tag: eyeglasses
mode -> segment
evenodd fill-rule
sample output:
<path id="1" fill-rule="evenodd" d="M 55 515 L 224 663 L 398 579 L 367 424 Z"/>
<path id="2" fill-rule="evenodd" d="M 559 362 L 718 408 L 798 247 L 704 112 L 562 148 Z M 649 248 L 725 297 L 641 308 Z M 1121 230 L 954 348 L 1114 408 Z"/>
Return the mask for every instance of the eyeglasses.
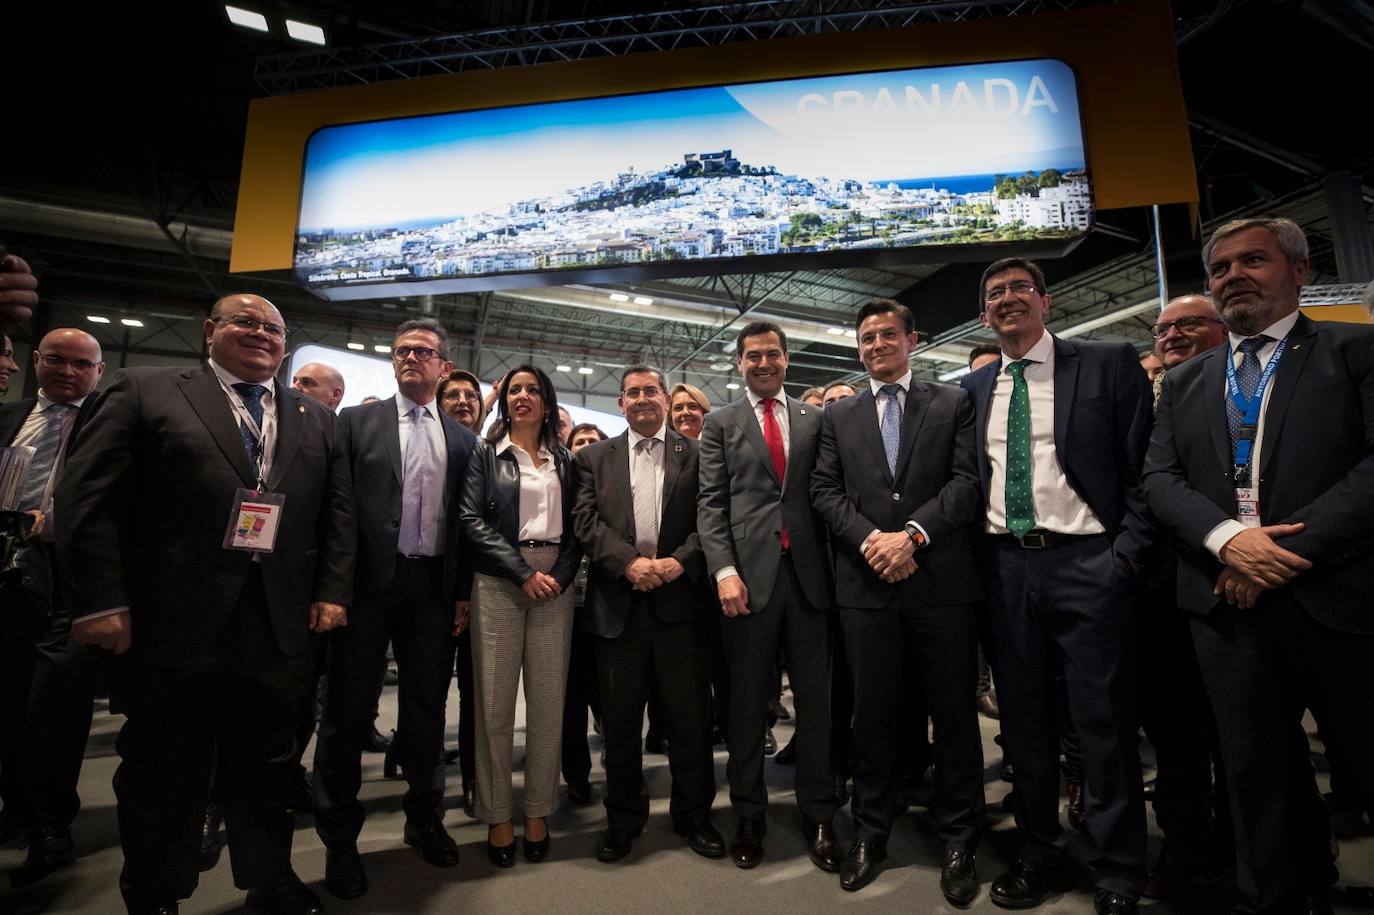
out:
<path id="1" fill-rule="evenodd" d="M 650 399 L 657 399 L 663 394 L 662 390 L 658 386 L 649 385 L 641 388 L 637 387 L 624 390 L 621 395 L 625 398 L 632 401 L 640 399 L 641 396 Z"/>
<path id="2" fill-rule="evenodd" d="M 78 372 L 88 372 L 93 370 L 102 363 L 83 359 L 70 360 L 53 353 L 40 353 L 41 360 L 44 365 L 55 368 L 67 366 Z"/>
<path id="3" fill-rule="evenodd" d="M 994 287 L 985 291 L 985 303 L 994 304 L 1004 299 L 1009 292 L 1022 296 L 1026 295 L 1033 291 L 1040 292 L 1036 284 L 1026 281 L 1017 281 L 1001 286 Z"/>
<path id="4" fill-rule="evenodd" d="M 1152 325 L 1149 329 L 1152 337 L 1157 338 L 1164 337 L 1170 329 L 1176 327 L 1180 333 L 1192 333 L 1202 326 L 1204 322 L 1211 321 L 1222 323 L 1216 317 L 1191 315 L 1182 317 L 1173 322 L 1163 322 Z"/>
<path id="5" fill-rule="evenodd" d="M 246 315 L 239 314 L 224 318 L 215 319 L 215 323 L 228 323 L 241 330 L 248 333 L 253 333 L 260 330 L 272 337 L 284 340 L 289 334 L 289 330 L 284 326 L 269 322 L 261 321 Z"/>
<path id="6" fill-rule="evenodd" d="M 392 354 L 394 360 L 402 362 L 413 355 L 417 361 L 424 363 L 441 354 L 436 350 L 429 347 L 420 347 L 400 346 L 393 349 Z"/>
<path id="7" fill-rule="evenodd" d="M 480 395 L 470 389 L 451 387 L 445 390 L 444 396 L 446 400 L 458 400 L 476 402 L 481 400 Z"/>

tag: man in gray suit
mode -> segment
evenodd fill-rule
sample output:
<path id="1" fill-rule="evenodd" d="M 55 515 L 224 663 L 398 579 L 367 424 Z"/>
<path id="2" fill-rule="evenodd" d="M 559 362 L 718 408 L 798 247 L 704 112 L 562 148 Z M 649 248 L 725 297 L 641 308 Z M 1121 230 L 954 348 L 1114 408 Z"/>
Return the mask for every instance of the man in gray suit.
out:
<path id="1" fill-rule="evenodd" d="M 740 822 L 730 853 L 737 866 L 750 869 L 761 861 L 767 799 L 763 776 L 763 738 L 767 703 L 777 688 L 775 667 L 779 646 L 785 642 L 789 677 L 797 706 L 796 792 L 811 861 L 824 870 L 837 873 L 843 857 L 830 824 L 836 807 L 830 774 L 829 673 L 831 583 L 824 523 L 812 509 L 808 490 L 821 428 L 821 410 L 786 396 L 782 390 L 788 365 L 785 333 L 775 323 L 754 322 L 741 329 L 736 340 L 737 368 L 747 384 L 747 396 L 707 415 L 700 440 L 698 532 L 724 616 L 723 638 L 731 685 L 727 732 L 731 798 Z"/>

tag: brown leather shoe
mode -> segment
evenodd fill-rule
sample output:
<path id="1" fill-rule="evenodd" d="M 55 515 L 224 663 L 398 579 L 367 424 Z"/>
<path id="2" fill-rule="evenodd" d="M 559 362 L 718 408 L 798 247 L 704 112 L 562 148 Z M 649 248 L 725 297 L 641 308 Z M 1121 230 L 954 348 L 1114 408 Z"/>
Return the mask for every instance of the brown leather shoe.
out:
<path id="1" fill-rule="evenodd" d="M 807 842 L 809 857 L 813 864 L 823 871 L 830 873 L 839 873 L 845 854 L 836 840 L 832 823 L 828 822 L 820 823 L 806 822 L 804 826 L 804 836 Z"/>
<path id="2" fill-rule="evenodd" d="M 1084 786 L 1082 782 L 1067 782 L 1067 799 L 1066 814 L 1068 823 L 1071 829 L 1081 832 L 1086 832 L 1086 820 L 1084 810 Z"/>
<path id="3" fill-rule="evenodd" d="M 994 720 L 1000 720 L 1000 709 L 995 694 L 990 693 L 977 698 L 977 709 L 979 713 L 988 718 Z"/>

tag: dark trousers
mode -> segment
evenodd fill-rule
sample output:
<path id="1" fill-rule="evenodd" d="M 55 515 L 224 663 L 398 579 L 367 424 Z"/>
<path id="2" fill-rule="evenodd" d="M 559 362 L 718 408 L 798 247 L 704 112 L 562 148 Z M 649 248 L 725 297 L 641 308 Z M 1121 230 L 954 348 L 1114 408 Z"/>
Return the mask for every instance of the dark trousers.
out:
<path id="1" fill-rule="evenodd" d="M 1140 896 L 1145 876 L 1146 828 L 1138 748 L 1133 604 L 1130 578 L 1115 557 L 1105 534 L 1039 550 L 1025 549 L 1003 537 L 990 539 L 988 559 L 989 609 L 994 632 L 1002 730 L 1008 755 L 1016 767 L 1013 813 L 1026 844 L 1022 855 L 1045 865 L 1062 866 L 1067 843 L 1059 822 L 1059 729 L 1056 725 L 1056 675 L 1062 665 L 1071 723 L 1080 741 L 1085 771 L 1085 808 L 1088 830 L 1100 853 L 1092 864 L 1096 886 L 1134 898 Z"/>
<path id="2" fill-rule="evenodd" d="M 897 586 L 888 605 L 879 609 L 843 608 L 840 613 L 850 669 L 854 671 L 854 788 L 852 808 L 858 840 L 885 842 L 898 813 L 896 801 L 901 779 L 901 732 L 907 730 L 904 683 L 909 675 L 920 682 L 933 725 L 934 794 L 931 809 L 939 834 L 948 849 L 973 852 L 984 818 L 981 739 L 973 688 L 978 670 L 974 605 L 930 606 L 918 600 L 909 586 Z M 925 732 L 924 714 L 919 727 Z"/>
<path id="3" fill-rule="evenodd" d="M 443 739 L 446 700 L 452 667 L 453 606 L 442 601 L 443 557 L 410 559 L 398 555 L 392 583 L 380 593 L 361 595 L 349 615 L 349 625 L 330 632 L 330 679 L 324 717 L 320 723 L 315 752 L 314 810 L 317 833 L 328 848 L 355 844 L 366 816 L 357 796 L 361 783 L 362 742 L 373 716 L 372 679 L 390 640 L 398 667 L 398 723 L 395 755 L 409 785 L 402 803 L 408 822 L 424 827 L 441 820 L 444 782 Z"/>
<path id="4" fill-rule="evenodd" d="M 731 700 L 727 733 L 728 767 L 732 804 L 739 818 L 763 820 L 767 805 L 767 791 L 763 776 L 763 738 L 769 703 L 777 698 L 778 681 L 776 667 L 779 645 L 786 644 L 789 677 L 796 708 L 796 761 L 795 792 L 802 815 L 808 821 L 829 823 L 836 809 L 830 765 L 830 614 L 809 604 L 797 578 L 790 554 L 782 555 L 773 591 L 767 607 L 753 607 L 750 614 L 722 619 L 722 634 L 729 665 Z"/>
<path id="5" fill-rule="evenodd" d="M 1302 721 L 1304 708 L 1315 703 L 1329 711 L 1322 723 L 1323 735 L 1358 766 L 1360 799 L 1368 805 L 1374 800 L 1374 690 L 1374 636 L 1335 631 L 1320 624 L 1282 591 L 1265 594 L 1253 609 L 1242 611 L 1221 604 L 1205 617 L 1193 618 L 1192 628 L 1203 681 L 1215 712 L 1235 824 L 1238 890 L 1245 905 L 1260 913 L 1295 911 L 1305 893 L 1332 883 L 1337 876 L 1329 851 L 1329 827 L 1326 811 L 1317 789 Z"/>
<path id="6" fill-rule="evenodd" d="M 215 642 L 213 655 L 184 668 L 165 669 L 126 660 L 126 720 L 116 741 L 121 760 L 113 781 L 125 865 L 119 882 L 131 913 L 190 896 L 197 884 L 200 836 L 212 770 L 223 809 L 235 886 L 246 889 L 261 886 L 289 871 L 293 821 L 287 808 L 298 776 L 294 735 L 302 696 L 308 691 L 314 668 L 309 655 L 286 656 L 278 648 L 268 615 L 260 570 L 253 565 L 237 604 Z"/>
<path id="7" fill-rule="evenodd" d="M 643 771 L 641 736 L 651 677 L 657 679 L 665 708 L 669 765 L 673 783 L 669 810 L 675 823 L 685 826 L 708 818 L 715 795 L 714 768 L 710 743 L 709 632 L 704 621 L 665 624 L 657 621 L 648 597 L 634 595 L 624 631 L 615 638 L 594 637 L 606 754 L 607 787 L 605 804 L 609 827 L 636 834 L 642 830 L 649 814 L 649 799 Z"/>
<path id="8" fill-rule="evenodd" d="M 601 716 L 598 682 L 598 665 L 594 636 L 574 627 L 564 704 L 561 761 L 561 770 L 564 781 L 569 784 L 588 780 L 591 770 L 591 759 L 588 741 L 588 709 L 592 708 L 597 716 Z"/>
<path id="9" fill-rule="evenodd" d="M 854 687 L 843 627 L 837 618 L 832 628 L 831 721 L 831 765 L 834 776 L 838 779 L 846 778 L 851 770 L 854 698 Z"/>
<path id="10" fill-rule="evenodd" d="M 730 697 L 728 662 L 724 648 L 722 633 L 723 617 L 718 613 L 714 613 L 709 624 L 711 644 L 711 659 L 712 720 L 713 730 L 718 729 L 722 735 L 727 731 Z M 715 593 L 713 588 L 703 598 L 708 606 L 716 607 Z"/>
<path id="11" fill-rule="evenodd" d="M 464 785 L 471 785 L 475 780 L 475 723 L 472 650 L 471 643 L 471 628 L 452 640 L 455 647 L 455 664 L 454 668 L 459 690 L 459 710 L 458 745 L 461 777 Z"/>
<path id="12" fill-rule="evenodd" d="M 20 776 L 20 761 L 27 702 L 35 665 L 35 651 L 32 637 L 27 634 L 6 635 L 0 635 L 0 799 L 8 816 L 28 818 L 27 804 Z"/>

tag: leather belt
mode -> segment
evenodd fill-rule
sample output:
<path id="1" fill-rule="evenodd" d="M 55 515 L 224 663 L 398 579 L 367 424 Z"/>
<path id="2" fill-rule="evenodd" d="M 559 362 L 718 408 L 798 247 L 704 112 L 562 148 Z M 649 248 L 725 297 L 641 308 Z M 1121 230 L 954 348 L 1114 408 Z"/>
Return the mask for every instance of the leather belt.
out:
<path id="1" fill-rule="evenodd" d="M 555 546 L 560 546 L 559 542 L 544 540 L 522 540 L 517 543 L 518 548 L 537 548 Z"/>
<path id="2" fill-rule="evenodd" d="M 996 542 L 1013 545 L 1026 549 L 1032 549 L 1037 550 L 1051 548 L 1103 536 L 1103 534 L 1067 534 L 1041 529 L 1034 529 L 1027 532 L 1024 538 L 1019 539 L 1012 533 L 990 535 L 990 539 Z"/>

